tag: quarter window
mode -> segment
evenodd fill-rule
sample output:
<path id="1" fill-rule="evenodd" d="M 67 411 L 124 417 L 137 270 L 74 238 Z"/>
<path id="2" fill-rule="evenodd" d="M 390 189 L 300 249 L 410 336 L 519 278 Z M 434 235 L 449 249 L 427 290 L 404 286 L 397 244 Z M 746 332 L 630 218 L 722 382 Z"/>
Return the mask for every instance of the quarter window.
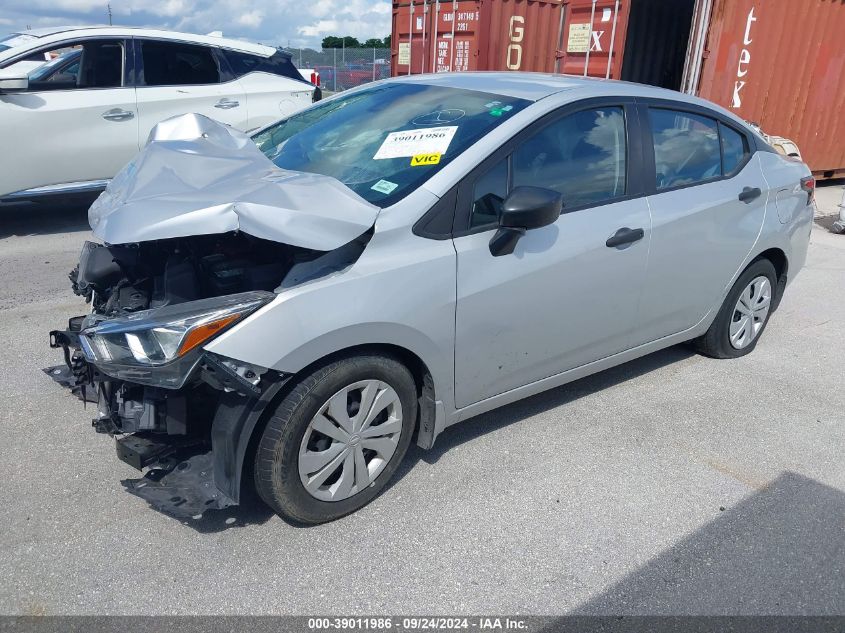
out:
<path id="1" fill-rule="evenodd" d="M 720 177 L 722 173 L 718 126 L 716 121 L 704 116 L 664 109 L 649 109 L 655 157 L 656 183 L 658 190 L 703 182 Z"/>
<path id="2" fill-rule="evenodd" d="M 148 86 L 199 85 L 220 83 L 220 72 L 211 48 L 206 46 L 167 42 L 141 40 L 141 46 L 144 74 L 144 83 Z"/>
<path id="3" fill-rule="evenodd" d="M 746 138 L 736 131 L 720 123 L 719 128 L 721 140 L 723 167 L 723 174 L 728 175 L 733 174 L 745 162 L 746 158 L 749 154 L 748 144 Z"/>
<path id="4" fill-rule="evenodd" d="M 251 72 L 264 72 L 299 80 L 303 79 L 292 62 L 289 56 L 281 52 L 277 52 L 268 58 L 224 49 L 223 52 L 235 76 L 240 77 Z"/>
<path id="5" fill-rule="evenodd" d="M 579 111 L 564 117 L 540 131 L 517 148 L 513 155 L 513 186 L 534 186 L 547 188 L 563 193 L 564 207 L 571 208 L 600 203 L 624 196 L 626 191 L 626 139 L 624 113 L 620 106 Z"/>
<path id="6" fill-rule="evenodd" d="M 473 189 L 473 199 L 470 223 L 471 228 L 497 223 L 502 204 L 508 193 L 508 159 L 503 159 L 477 180 Z"/>

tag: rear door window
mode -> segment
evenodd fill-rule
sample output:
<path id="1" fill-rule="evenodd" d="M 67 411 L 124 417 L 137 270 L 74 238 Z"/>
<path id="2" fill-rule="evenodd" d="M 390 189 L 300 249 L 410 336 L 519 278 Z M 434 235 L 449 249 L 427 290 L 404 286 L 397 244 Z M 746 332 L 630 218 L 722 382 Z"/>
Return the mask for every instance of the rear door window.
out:
<path id="1" fill-rule="evenodd" d="M 221 79 L 218 64 L 211 48 L 207 46 L 152 40 L 141 40 L 141 53 L 143 64 L 143 83 L 147 86 L 200 85 L 220 83 Z"/>
<path id="2" fill-rule="evenodd" d="M 652 131 L 656 174 L 656 185 L 659 190 L 705 182 L 722 176 L 721 156 L 718 125 L 714 119 L 690 113 L 664 109 L 650 108 L 649 112 Z"/>

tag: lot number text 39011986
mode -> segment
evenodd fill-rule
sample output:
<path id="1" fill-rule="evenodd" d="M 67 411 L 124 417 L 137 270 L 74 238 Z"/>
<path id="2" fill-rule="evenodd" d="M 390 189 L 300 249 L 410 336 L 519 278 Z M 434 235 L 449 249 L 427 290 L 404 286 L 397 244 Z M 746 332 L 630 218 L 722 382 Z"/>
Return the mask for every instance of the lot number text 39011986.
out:
<path id="1" fill-rule="evenodd" d="M 429 630 L 506 630 L 519 631 L 528 629 L 527 622 L 518 618 L 496 617 L 435 617 L 416 616 L 399 618 L 385 617 L 362 617 L 308 618 L 308 629 L 316 631 L 338 630 L 365 631 L 385 631 L 389 630 L 402 631 Z"/>

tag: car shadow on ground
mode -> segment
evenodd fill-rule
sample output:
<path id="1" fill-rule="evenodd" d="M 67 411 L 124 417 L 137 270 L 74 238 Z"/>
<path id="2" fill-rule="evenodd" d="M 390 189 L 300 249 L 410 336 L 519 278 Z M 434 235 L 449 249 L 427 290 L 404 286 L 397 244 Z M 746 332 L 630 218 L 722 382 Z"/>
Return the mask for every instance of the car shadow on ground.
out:
<path id="1" fill-rule="evenodd" d="M 96 195 L 76 199 L 76 200 L 53 204 L 43 203 L 0 203 L 0 239 L 16 236 L 47 235 L 77 231 L 89 231 L 87 212 Z"/>
<path id="2" fill-rule="evenodd" d="M 843 542 L 845 495 L 842 491 L 788 470 L 734 506 L 723 510 L 718 516 L 645 564 L 576 608 L 547 630 L 568 630 L 578 621 L 570 616 L 752 615 L 831 616 L 845 614 L 845 548 Z M 760 624 L 740 628 L 744 630 L 808 630 L 812 629 L 769 627 Z M 665 627 L 651 626 L 651 630 L 670 630 Z M 628 632 L 640 628 L 623 628 Z M 592 626 L 584 630 L 599 630 Z M 723 630 L 738 630 L 727 626 Z"/>
<path id="3" fill-rule="evenodd" d="M 840 217 L 838 213 L 834 214 L 817 216 L 814 219 L 815 224 L 828 231 L 835 232 L 832 231 L 834 223 L 838 221 Z"/>
<path id="4" fill-rule="evenodd" d="M 663 350 L 534 396 L 451 427 L 438 436 L 434 449 L 426 451 L 412 444 L 397 473 L 385 489 L 384 494 L 413 469 L 420 460 L 433 465 L 445 452 L 458 445 L 545 411 L 559 406 L 690 357 L 695 354 L 691 348 L 682 345 Z M 263 503 L 245 482 L 244 498 L 240 505 L 220 510 L 208 510 L 198 519 L 179 519 L 182 524 L 190 527 L 201 533 L 214 533 L 233 528 L 266 523 L 274 516 L 273 511 Z M 300 528 L 311 527 L 284 520 L 291 527 Z"/>

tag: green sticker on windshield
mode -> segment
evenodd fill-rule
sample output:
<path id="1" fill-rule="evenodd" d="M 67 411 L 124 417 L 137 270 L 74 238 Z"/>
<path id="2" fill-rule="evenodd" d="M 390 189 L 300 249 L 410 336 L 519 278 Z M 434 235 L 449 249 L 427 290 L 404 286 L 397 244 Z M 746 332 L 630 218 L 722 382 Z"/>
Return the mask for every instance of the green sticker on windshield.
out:
<path id="1" fill-rule="evenodd" d="M 379 180 L 376 184 L 371 187 L 371 189 L 385 194 L 389 194 L 395 190 L 398 186 L 398 184 L 385 180 Z"/>
<path id="2" fill-rule="evenodd" d="M 489 110 L 489 114 L 493 116 L 498 117 L 502 116 L 506 112 L 513 110 L 513 106 L 508 105 L 503 107 L 499 106 L 493 108 Z"/>

